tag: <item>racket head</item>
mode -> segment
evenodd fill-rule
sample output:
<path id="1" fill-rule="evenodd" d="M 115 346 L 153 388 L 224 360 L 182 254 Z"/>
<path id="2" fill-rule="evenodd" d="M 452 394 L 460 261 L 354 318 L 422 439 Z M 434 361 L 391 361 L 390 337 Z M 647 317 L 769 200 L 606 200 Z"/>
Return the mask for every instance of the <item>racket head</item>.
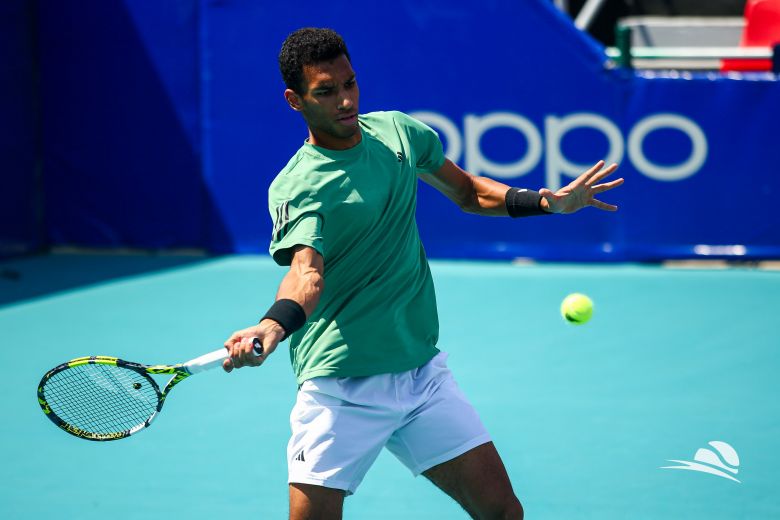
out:
<path id="1" fill-rule="evenodd" d="M 157 384 L 147 372 L 145 366 L 112 357 L 94 356 L 75 359 L 57 366 L 44 375 L 38 387 L 38 401 L 45 415 L 61 429 L 79 438 L 95 441 L 116 440 L 127 437 L 148 426 L 162 407 L 164 397 Z"/>

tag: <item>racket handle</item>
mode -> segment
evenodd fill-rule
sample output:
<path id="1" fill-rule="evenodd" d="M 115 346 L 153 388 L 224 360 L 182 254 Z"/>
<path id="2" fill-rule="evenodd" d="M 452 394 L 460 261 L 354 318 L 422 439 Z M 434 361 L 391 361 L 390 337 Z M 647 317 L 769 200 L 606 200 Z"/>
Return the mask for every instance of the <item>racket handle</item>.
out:
<path id="1" fill-rule="evenodd" d="M 224 348 L 219 349 L 191 360 L 183 364 L 184 368 L 191 374 L 194 374 L 222 366 L 222 362 L 229 356 L 228 350 Z M 257 338 L 253 338 L 253 350 L 256 355 L 262 355 L 264 350 L 261 341 Z"/>

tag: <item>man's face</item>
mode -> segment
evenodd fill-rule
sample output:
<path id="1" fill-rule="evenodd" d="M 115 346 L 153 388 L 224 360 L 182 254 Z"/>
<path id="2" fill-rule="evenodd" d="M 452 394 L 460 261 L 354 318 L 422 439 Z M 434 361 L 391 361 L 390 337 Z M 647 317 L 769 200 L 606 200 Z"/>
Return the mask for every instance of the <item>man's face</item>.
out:
<path id="1" fill-rule="evenodd" d="M 360 140 L 360 135 L 357 118 L 358 114 L 359 90 L 352 67 L 346 56 L 342 55 L 332 61 L 304 66 L 303 72 L 305 93 L 301 96 L 288 89 L 284 94 L 293 108 L 301 112 L 310 130 L 312 144 L 334 149 L 345 149 L 356 145 Z"/>

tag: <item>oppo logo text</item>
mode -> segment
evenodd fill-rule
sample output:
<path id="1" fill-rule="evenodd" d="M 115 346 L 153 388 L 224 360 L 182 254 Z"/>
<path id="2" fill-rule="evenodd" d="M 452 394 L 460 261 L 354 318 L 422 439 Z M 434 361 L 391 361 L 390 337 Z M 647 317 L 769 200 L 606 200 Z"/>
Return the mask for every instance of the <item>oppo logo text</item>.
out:
<path id="1" fill-rule="evenodd" d="M 483 115 L 465 114 L 463 122 L 463 132 L 447 117 L 439 113 L 430 111 L 420 111 L 409 114 L 439 131 L 447 143 L 446 156 L 455 163 L 463 157 L 466 170 L 476 175 L 484 174 L 498 178 L 512 178 L 525 175 L 535 167 L 545 154 L 545 186 L 556 191 L 563 183 L 562 176 L 574 178 L 593 164 L 577 164 L 565 157 L 560 144 L 567 133 L 577 128 L 588 128 L 601 132 L 608 141 L 608 152 L 604 158 L 607 163 L 622 162 L 627 144 L 629 160 L 640 173 L 655 180 L 667 182 L 682 180 L 695 174 L 706 161 L 708 150 L 707 138 L 701 128 L 692 120 L 679 114 L 661 113 L 649 115 L 639 120 L 631 129 L 626 140 L 617 125 L 605 117 L 595 113 L 579 112 L 561 116 L 546 116 L 544 120 L 544 137 L 534 123 L 521 115 L 510 112 L 494 112 Z M 642 143 L 648 135 L 659 129 L 673 129 L 686 135 L 692 144 L 689 156 L 679 164 L 669 165 L 658 164 L 648 157 Z M 480 145 L 483 135 L 493 128 L 508 128 L 521 133 L 527 144 L 525 154 L 512 162 L 504 163 L 495 162 L 484 155 Z"/>

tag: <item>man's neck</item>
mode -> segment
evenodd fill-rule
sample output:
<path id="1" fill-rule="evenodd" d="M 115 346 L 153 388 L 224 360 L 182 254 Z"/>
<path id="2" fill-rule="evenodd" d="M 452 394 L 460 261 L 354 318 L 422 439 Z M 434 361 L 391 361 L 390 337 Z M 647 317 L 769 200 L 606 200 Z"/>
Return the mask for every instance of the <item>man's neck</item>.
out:
<path id="1" fill-rule="evenodd" d="M 313 145 L 330 150 L 346 150 L 356 146 L 362 141 L 362 132 L 358 129 L 352 136 L 345 138 L 334 137 L 326 134 L 314 134 L 310 128 L 308 142 Z"/>

